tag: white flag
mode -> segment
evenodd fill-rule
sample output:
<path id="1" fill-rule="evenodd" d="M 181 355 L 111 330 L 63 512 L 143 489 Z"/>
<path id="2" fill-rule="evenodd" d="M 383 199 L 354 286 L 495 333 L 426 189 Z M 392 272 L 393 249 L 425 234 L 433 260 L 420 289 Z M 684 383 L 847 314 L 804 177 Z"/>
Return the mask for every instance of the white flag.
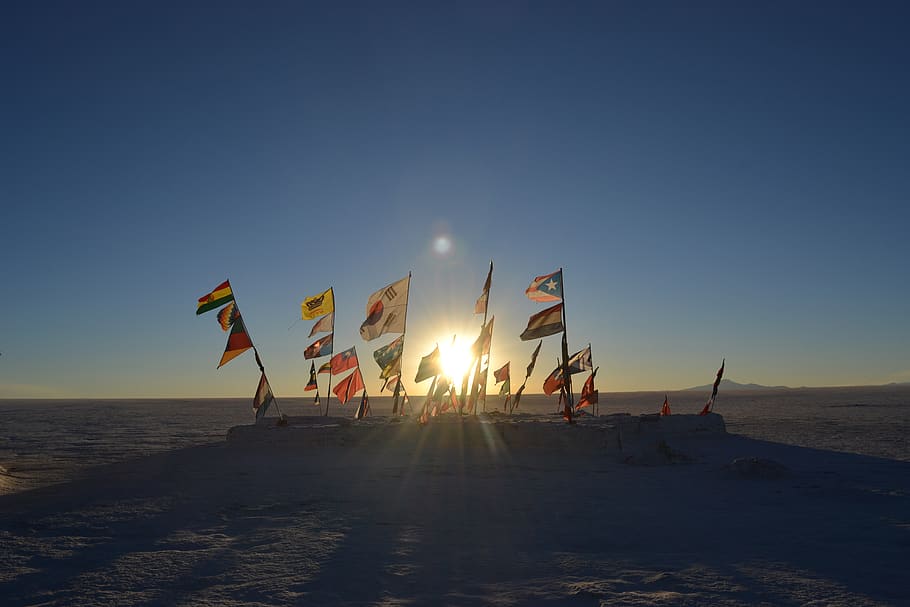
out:
<path id="1" fill-rule="evenodd" d="M 377 291 L 369 297 L 366 308 L 367 317 L 360 327 L 361 337 L 366 341 L 372 340 L 386 333 L 404 333 L 405 325 L 410 275 Z"/>
<path id="2" fill-rule="evenodd" d="M 334 311 L 324 316 L 317 321 L 312 328 L 308 336 L 311 337 L 317 333 L 324 332 L 332 332 L 334 329 Z"/>

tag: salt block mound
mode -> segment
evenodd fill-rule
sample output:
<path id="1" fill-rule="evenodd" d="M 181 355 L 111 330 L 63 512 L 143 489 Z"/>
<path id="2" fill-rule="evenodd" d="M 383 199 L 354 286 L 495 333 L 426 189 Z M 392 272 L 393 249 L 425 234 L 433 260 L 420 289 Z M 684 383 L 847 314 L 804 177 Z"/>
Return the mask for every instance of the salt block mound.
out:
<path id="1" fill-rule="evenodd" d="M 437 451 L 503 450 L 515 453 L 620 453 L 626 445 L 646 443 L 656 445 L 667 438 L 676 440 L 680 437 L 718 436 L 727 434 L 723 418 L 713 413 L 705 416 L 681 415 L 661 417 L 620 414 L 580 418 L 575 424 L 568 424 L 558 415 L 518 415 L 488 414 L 464 416 L 448 414 L 433 418 L 425 425 L 419 424 L 415 418 L 372 417 L 357 421 L 348 418 L 326 417 L 289 417 L 285 426 L 277 426 L 275 418 L 265 419 L 254 425 L 235 426 L 227 433 L 227 442 L 231 447 L 313 449 L 379 446 L 385 452 L 411 453 L 416 446 L 431 447 Z"/>
<path id="2" fill-rule="evenodd" d="M 789 469 L 782 464 L 773 460 L 754 457 L 743 457 L 736 459 L 725 467 L 726 472 L 731 475 L 742 478 L 757 479 L 775 479 L 782 478 L 789 475 Z"/>

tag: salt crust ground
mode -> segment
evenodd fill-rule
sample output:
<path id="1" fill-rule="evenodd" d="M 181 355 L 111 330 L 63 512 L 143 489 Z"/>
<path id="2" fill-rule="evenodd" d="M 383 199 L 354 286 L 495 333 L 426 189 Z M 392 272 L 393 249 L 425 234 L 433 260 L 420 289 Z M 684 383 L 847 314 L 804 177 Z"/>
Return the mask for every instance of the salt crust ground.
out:
<path id="1" fill-rule="evenodd" d="M 675 416 L 669 420 L 611 416 L 567 426 L 556 417 L 433 420 L 427 428 L 379 417 L 358 425 L 339 418 L 299 418 L 283 429 L 267 424 L 232 429 L 224 443 L 175 451 L 99 468 L 83 480 L 0 497 L 0 605 L 907 605 L 910 601 L 905 567 L 910 558 L 910 463 L 774 444 L 726 434 L 720 416 L 705 417 Z M 763 458 L 784 465 L 788 472 L 773 479 L 756 478 L 729 464 L 741 456 Z"/>

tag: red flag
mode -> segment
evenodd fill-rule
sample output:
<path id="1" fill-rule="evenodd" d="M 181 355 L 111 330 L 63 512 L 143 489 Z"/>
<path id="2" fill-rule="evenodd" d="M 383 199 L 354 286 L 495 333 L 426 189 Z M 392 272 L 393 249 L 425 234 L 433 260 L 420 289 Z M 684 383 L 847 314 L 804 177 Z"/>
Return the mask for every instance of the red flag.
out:
<path id="1" fill-rule="evenodd" d="M 310 376 L 309 380 L 304 389 L 306 391 L 318 390 L 317 380 L 317 376 L 314 362 L 311 362 Z"/>
<path id="2" fill-rule="evenodd" d="M 660 416 L 667 416 L 671 415 L 671 411 L 667 395 L 665 393 L 665 400 L 660 411 Z"/>
<path id="3" fill-rule="evenodd" d="M 354 367 L 358 366 L 358 361 L 355 348 L 353 347 L 333 356 L 331 360 L 331 371 L 332 375 L 336 375 Z"/>
<path id="4" fill-rule="evenodd" d="M 561 366 L 557 366 L 546 379 L 543 385 L 544 394 L 550 395 L 562 388 L 564 384 L 563 377 L 563 370 Z"/>
<path id="5" fill-rule="evenodd" d="M 599 393 L 594 387 L 594 380 L 596 373 L 596 369 L 588 378 L 583 386 L 578 404 L 576 406 L 576 410 L 586 406 L 598 403 Z"/>
<path id="6" fill-rule="evenodd" d="M 510 378 L 510 362 L 508 362 L 500 368 L 494 371 L 494 375 L 495 383 L 499 383 L 504 381 Z"/>
<path id="7" fill-rule="evenodd" d="M 560 400 L 563 404 L 563 417 L 568 423 L 573 423 L 572 417 L 573 417 L 572 409 L 569 405 L 568 398 L 565 390 L 561 388 L 560 393 Z"/>
<path id="8" fill-rule="evenodd" d="M 364 384 L 359 368 L 343 379 L 332 389 L 341 403 L 345 404 L 360 390 L 364 390 Z"/>
<path id="9" fill-rule="evenodd" d="M 235 358 L 249 349 L 253 347 L 253 345 L 246 330 L 242 318 L 238 317 L 232 326 L 228 339 L 225 350 L 218 366 L 219 368 Z"/>
<path id="10" fill-rule="evenodd" d="M 722 364 L 717 373 L 716 378 L 713 384 L 712 395 L 706 403 L 703 410 L 698 414 L 702 416 L 707 415 L 712 409 L 717 393 L 718 388 L 723 376 L 725 364 L 725 359 L 723 359 Z"/>

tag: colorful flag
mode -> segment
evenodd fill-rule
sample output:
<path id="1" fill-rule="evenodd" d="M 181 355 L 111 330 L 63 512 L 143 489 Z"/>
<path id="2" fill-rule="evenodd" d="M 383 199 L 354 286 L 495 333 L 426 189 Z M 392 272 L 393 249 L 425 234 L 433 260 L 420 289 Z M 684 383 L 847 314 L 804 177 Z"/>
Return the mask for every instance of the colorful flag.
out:
<path id="1" fill-rule="evenodd" d="M 671 411 L 670 406 L 667 395 L 665 393 L 665 400 L 660 411 L 660 416 L 667 416 L 671 415 Z"/>
<path id="2" fill-rule="evenodd" d="M 494 375 L 495 383 L 499 383 L 504 381 L 510 378 L 510 362 L 508 362 L 498 369 L 494 371 Z"/>
<path id="3" fill-rule="evenodd" d="M 578 403 L 576 406 L 576 411 L 583 407 L 596 404 L 599 398 L 599 391 L 594 388 L 594 379 L 596 375 L 596 370 L 594 370 L 584 384 L 582 388 L 581 395 Z"/>
<path id="4" fill-rule="evenodd" d="M 264 371 L 261 375 L 257 389 L 253 399 L 252 408 L 255 415 L 256 419 L 262 418 L 268 408 L 274 400 L 274 397 Z"/>
<path id="5" fill-rule="evenodd" d="M 242 318 L 237 318 L 233 325 L 227 341 L 226 347 L 219 363 L 218 368 L 226 364 L 249 349 L 253 347 L 251 340 L 245 328 Z"/>
<path id="6" fill-rule="evenodd" d="M 333 287 L 316 296 L 305 298 L 301 305 L 302 319 L 309 320 L 326 315 L 334 311 L 334 302 Z"/>
<path id="7" fill-rule="evenodd" d="M 317 372 L 319 374 L 326 373 L 330 373 L 331 371 L 331 361 L 327 361 L 321 365 Z"/>
<path id="8" fill-rule="evenodd" d="M 318 392 L 317 376 L 314 362 L 311 362 L 310 376 L 309 380 L 304 389 L 304 391 L 310 391 L 317 390 Z"/>
<path id="9" fill-rule="evenodd" d="M 558 301 L 562 300 L 563 295 L 562 274 L 562 269 L 547 275 L 535 277 L 525 292 L 526 295 L 529 299 L 540 302 Z"/>
<path id="10" fill-rule="evenodd" d="M 486 314 L 491 284 L 491 280 L 493 268 L 493 263 L 491 259 L 489 271 L 482 290 L 482 293 L 475 303 L 474 314 Z"/>
<path id="11" fill-rule="evenodd" d="M 509 394 L 511 389 L 510 386 L 510 378 L 507 377 L 504 382 L 501 388 L 500 387 L 499 395 L 502 396 Z"/>
<path id="12" fill-rule="evenodd" d="M 590 345 L 588 347 L 574 354 L 569 358 L 568 365 L 569 375 L 585 371 L 589 371 L 593 369 L 591 357 L 591 349 Z"/>
<path id="13" fill-rule="evenodd" d="M 359 420 L 366 416 L 370 412 L 369 398 L 365 390 L 357 409 L 355 412 L 354 419 Z"/>
<path id="14" fill-rule="evenodd" d="M 526 341 L 555 334 L 563 330 L 562 316 L 563 304 L 560 303 L 531 316 L 529 319 L 527 327 L 520 337 L 521 341 Z"/>
<path id="15" fill-rule="evenodd" d="M 334 355 L 331 360 L 331 371 L 332 375 L 336 375 L 359 365 L 355 347 L 352 347 L 344 351 Z"/>
<path id="16" fill-rule="evenodd" d="M 698 415 L 706 415 L 712 410 L 717 393 L 718 388 L 723 376 L 725 364 L 725 359 L 722 360 L 722 365 L 718 371 L 714 383 L 713 382 L 712 394 L 703 409 Z"/>
<path id="17" fill-rule="evenodd" d="M 340 381 L 333 389 L 333 391 L 341 403 L 345 404 L 360 390 L 364 389 L 364 384 L 359 368 L 352 373 Z"/>
<path id="18" fill-rule="evenodd" d="M 363 340 L 368 341 L 376 338 L 385 333 L 404 332 L 406 316 L 410 275 L 373 293 L 368 299 L 366 310 L 367 317 L 360 327 L 360 333 Z"/>
<path id="19" fill-rule="evenodd" d="M 438 344 L 431 353 L 421 359 L 415 379 L 416 384 L 442 373 L 441 364 L 441 358 Z"/>
<path id="20" fill-rule="evenodd" d="M 491 341 L 495 317 L 494 315 L 482 328 L 479 336 L 472 345 L 471 349 L 472 355 L 476 358 L 489 354 L 491 346 Z"/>
<path id="21" fill-rule="evenodd" d="M 403 349 L 403 336 L 400 336 L 388 344 L 374 351 L 373 355 L 374 359 L 381 370 L 380 379 L 387 379 L 399 373 L 401 368 L 401 357 Z"/>
<path id="22" fill-rule="evenodd" d="M 228 331 L 233 323 L 239 316 L 239 312 L 236 307 L 234 302 L 230 302 L 229 304 L 220 310 L 217 314 L 218 321 L 224 332 Z"/>
<path id="23" fill-rule="evenodd" d="M 526 370 L 526 379 L 530 378 L 531 374 L 532 374 L 535 367 L 537 358 L 539 354 L 542 343 L 542 339 L 537 346 L 532 354 L 531 360 Z"/>
<path id="24" fill-rule="evenodd" d="M 196 314 L 199 315 L 217 308 L 229 302 L 234 300 L 234 298 L 229 281 L 226 280 L 218 286 L 211 292 L 198 299 L 197 309 Z"/>
<path id="25" fill-rule="evenodd" d="M 328 355 L 332 352 L 333 344 L 333 333 L 332 333 L 315 341 L 305 349 L 304 354 L 305 359 L 312 359 Z"/>
<path id="26" fill-rule="evenodd" d="M 563 369 L 561 365 L 556 367 L 546 379 L 543 385 L 544 394 L 550 395 L 558 390 L 562 389 L 564 385 L 563 376 Z"/>
<path id="27" fill-rule="evenodd" d="M 311 337 L 318 333 L 325 332 L 333 332 L 334 328 L 334 312 L 331 312 L 318 320 L 313 326 L 308 336 Z"/>

